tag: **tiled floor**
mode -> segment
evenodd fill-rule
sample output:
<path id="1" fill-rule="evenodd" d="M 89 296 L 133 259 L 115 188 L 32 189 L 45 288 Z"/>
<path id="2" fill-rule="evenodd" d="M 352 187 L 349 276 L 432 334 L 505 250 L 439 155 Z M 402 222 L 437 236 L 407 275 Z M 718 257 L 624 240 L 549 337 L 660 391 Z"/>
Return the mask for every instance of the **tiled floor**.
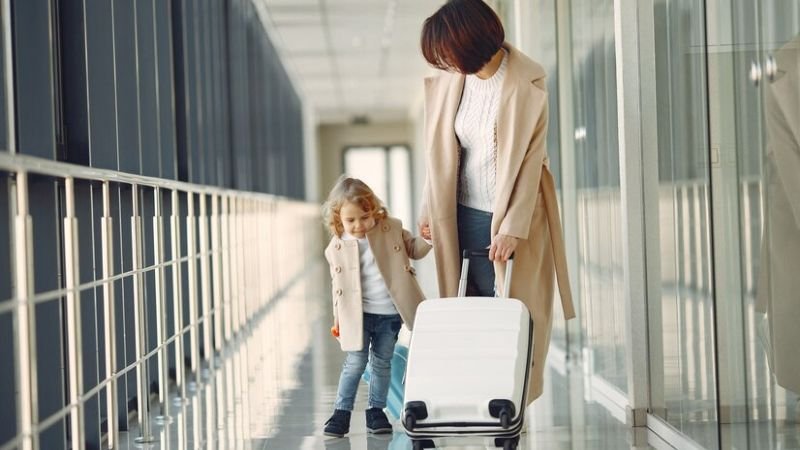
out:
<path id="1" fill-rule="evenodd" d="M 171 407 L 172 422 L 166 426 L 153 424 L 153 442 L 145 445 L 135 444 L 133 437 L 140 435 L 137 429 L 122 435 L 122 448 L 180 449 L 191 448 L 216 449 L 267 449 L 386 450 L 411 449 L 411 443 L 404 433 L 397 431 L 392 435 L 374 436 L 367 433 L 364 421 L 365 385 L 360 389 L 349 436 L 339 439 L 322 436 L 323 422 L 330 416 L 343 355 L 337 344 L 328 334 L 330 303 L 325 281 L 327 272 L 320 265 L 304 280 L 296 284 L 283 298 L 276 300 L 249 333 L 221 357 L 186 404 Z M 519 449 L 593 449 L 633 449 L 670 448 L 646 431 L 634 431 L 620 422 L 586 394 L 580 366 L 569 370 L 548 369 L 545 393 L 533 406 L 528 433 L 523 435 Z M 476 448 L 460 440 L 458 445 L 446 448 Z M 154 414 L 158 414 L 160 408 L 156 404 Z"/>

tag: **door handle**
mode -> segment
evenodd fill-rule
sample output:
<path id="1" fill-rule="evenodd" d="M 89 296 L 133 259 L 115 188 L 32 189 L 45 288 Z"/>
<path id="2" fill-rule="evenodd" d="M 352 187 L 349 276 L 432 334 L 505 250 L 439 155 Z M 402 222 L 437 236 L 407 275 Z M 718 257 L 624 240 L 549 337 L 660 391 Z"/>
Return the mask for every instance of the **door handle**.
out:
<path id="1" fill-rule="evenodd" d="M 771 54 L 766 58 L 765 65 L 765 70 L 767 78 L 770 82 L 774 81 L 777 74 L 777 64 L 773 55 Z"/>
<path id="2" fill-rule="evenodd" d="M 754 86 L 758 86 L 762 78 L 762 69 L 760 64 L 756 61 L 752 61 L 750 66 L 749 77 Z"/>

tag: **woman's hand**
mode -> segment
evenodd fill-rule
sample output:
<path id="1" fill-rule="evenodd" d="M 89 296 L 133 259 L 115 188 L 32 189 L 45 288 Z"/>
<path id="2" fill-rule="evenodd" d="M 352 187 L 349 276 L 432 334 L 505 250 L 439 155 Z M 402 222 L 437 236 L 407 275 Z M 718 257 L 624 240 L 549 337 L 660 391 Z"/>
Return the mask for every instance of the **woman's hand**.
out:
<path id="1" fill-rule="evenodd" d="M 502 234 L 497 234 L 492 241 L 489 253 L 489 259 L 493 261 L 507 261 L 511 256 L 515 250 L 518 242 L 518 238 Z"/>

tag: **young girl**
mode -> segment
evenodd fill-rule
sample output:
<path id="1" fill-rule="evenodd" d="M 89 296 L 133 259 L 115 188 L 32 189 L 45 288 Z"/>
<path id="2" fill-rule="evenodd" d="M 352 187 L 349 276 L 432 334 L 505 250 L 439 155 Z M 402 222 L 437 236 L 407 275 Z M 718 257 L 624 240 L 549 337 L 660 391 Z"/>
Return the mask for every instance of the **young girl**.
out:
<path id="1" fill-rule="evenodd" d="M 366 424 L 370 433 L 391 433 L 392 427 L 384 413 L 390 380 L 390 365 L 397 336 L 403 322 L 412 327 L 417 306 L 424 299 L 413 269 L 408 258 L 419 259 L 427 254 L 431 246 L 404 229 L 400 220 L 388 216 L 387 210 L 369 187 L 360 180 L 342 176 L 337 183 L 324 206 L 324 217 L 333 237 L 325 251 L 332 279 L 334 325 L 332 331 L 347 354 L 341 371 L 334 413 L 326 423 L 324 435 L 341 437 L 349 432 L 350 418 L 358 385 L 368 361 L 371 361 L 371 380 L 369 384 L 369 407 L 366 411 Z"/>

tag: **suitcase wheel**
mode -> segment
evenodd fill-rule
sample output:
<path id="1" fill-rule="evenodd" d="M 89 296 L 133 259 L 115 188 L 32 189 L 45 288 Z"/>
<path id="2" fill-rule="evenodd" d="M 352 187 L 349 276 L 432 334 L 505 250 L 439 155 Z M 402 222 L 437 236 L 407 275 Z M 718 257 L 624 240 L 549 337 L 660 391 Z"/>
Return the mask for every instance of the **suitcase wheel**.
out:
<path id="1" fill-rule="evenodd" d="M 425 403 L 420 401 L 413 401 L 405 404 L 405 408 L 403 420 L 404 427 L 409 431 L 412 431 L 416 425 L 417 420 L 422 420 L 428 417 L 427 410 Z"/>
<path id="2" fill-rule="evenodd" d="M 508 429 L 511 425 L 511 420 L 515 413 L 515 407 L 513 402 L 509 400 L 502 400 L 497 399 L 489 401 L 489 411 L 491 416 L 500 419 L 500 423 L 503 429 Z"/>
<path id="3" fill-rule="evenodd" d="M 435 448 L 435 444 L 434 444 L 433 440 L 427 439 L 423 439 L 425 440 L 412 440 L 412 446 L 413 450 L 422 450 L 430 448 Z"/>
<path id="4" fill-rule="evenodd" d="M 507 429 L 509 428 L 511 424 L 511 420 L 510 416 L 507 411 L 503 411 L 500 415 L 500 419 L 502 428 Z"/>
<path id="5" fill-rule="evenodd" d="M 510 439 L 495 439 L 495 447 L 501 447 L 505 450 L 516 450 L 519 442 L 519 437 L 515 437 Z"/>
<path id="6" fill-rule="evenodd" d="M 414 427 L 416 424 L 416 420 L 413 414 L 407 412 L 404 419 L 404 424 L 406 429 L 410 431 L 413 431 Z"/>

